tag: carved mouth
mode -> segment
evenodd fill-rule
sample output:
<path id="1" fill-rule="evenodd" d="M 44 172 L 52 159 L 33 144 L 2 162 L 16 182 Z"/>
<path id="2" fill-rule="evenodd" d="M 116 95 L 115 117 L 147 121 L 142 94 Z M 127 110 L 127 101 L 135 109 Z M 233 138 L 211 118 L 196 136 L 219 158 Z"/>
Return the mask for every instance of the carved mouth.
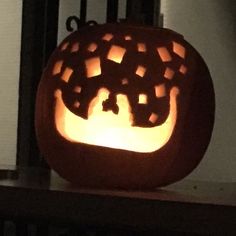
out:
<path id="1" fill-rule="evenodd" d="M 117 103 L 120 108 L 119 114 L 115 114 L 111 111 L 106 112 L 102 111 L 102 102 L 109 96 L 109 91 L 103 88 L 99 90 L 96 99 L 91 101 L 89 109 L 89 116 L 87 120 L 80 117 L 71 112 L 65 105 L 62 98 L 62 93 L 59 88 L 55 93 L 56 102 L 55 113 L 55 122 L 56 128 L 60 135 L 69 141 L 74 142 L 106 147 L 144 153 L 149 153 L 158 150 L 168 142 L 174 130 L 177 119 L 177 95 L 179 94 L 179 90 L 177 87 L 173 87 L 170 91 L 170 103 L 168 116 L 164 122 L 161 125 L 153 127 L 140 127 L 132 126 L 132 116 L 127 98 L 124 94 L 117 94 Z"/>

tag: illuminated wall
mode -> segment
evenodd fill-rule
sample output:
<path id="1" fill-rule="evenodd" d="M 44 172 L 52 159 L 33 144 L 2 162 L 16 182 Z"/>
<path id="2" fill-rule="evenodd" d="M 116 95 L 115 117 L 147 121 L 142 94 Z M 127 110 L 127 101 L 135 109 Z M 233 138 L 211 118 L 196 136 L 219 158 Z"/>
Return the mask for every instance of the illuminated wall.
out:
<path id="1" fill-rule="evenodd" d="M 0 80 L 0 148 L 1 152 L 0 159 L 0 165 L 14 165 L 16 160 L 17 130 L 18 101 L 18 93 L 19 75 L 20 59 L 21 29 L 22 1 L 18 1 L 0 0 L 0 12 L 1 10 L 0 19 L 0 52 L 1 50 L 0 59 L 0 69 L 1 73 Z"/>

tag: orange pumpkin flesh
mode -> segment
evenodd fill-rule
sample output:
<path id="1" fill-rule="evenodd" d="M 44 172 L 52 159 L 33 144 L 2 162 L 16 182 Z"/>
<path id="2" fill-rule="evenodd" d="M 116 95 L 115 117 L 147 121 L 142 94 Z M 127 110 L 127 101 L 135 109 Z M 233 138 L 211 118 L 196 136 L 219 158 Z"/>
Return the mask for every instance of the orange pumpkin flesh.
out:
<path id="1" fill-rule="evenodd" d="M 166 185 L 182 178 L 192 171 L 203 157 L 209 142 L 214 122 L 214 94 L 212 82 L 209 72 L 202 58 L 191 45 L 184 40 L 182 36 L 168 29 L 150 28 L 145 28 L 116 24 L 106 24 L 83 28 L 67 37 L 55 51 L 49 61 L 38 88 L 36 107 L 36 130 L 39 146 L 50 166 L 66 179 L 80 186 L 94 187 L 131 188 L 140 189 Z"/>

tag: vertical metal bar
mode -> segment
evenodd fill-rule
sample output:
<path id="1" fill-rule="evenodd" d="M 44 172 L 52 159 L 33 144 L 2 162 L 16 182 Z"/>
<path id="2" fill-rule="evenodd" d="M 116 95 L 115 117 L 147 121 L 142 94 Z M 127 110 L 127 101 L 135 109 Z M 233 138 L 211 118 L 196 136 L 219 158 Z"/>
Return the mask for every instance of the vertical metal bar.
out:
<path id="1" fill-rule="evenodd" d="M 142 13 L 142 0 L 127 0 L 127 4 L 126 15 L 127 21 L 133 23 L 144 24 L 144 17 Z M 145 1 L 148 2 L 150 1 Z"/>
<path id="2" fill-rule="evenodd" d="M 140 11 L 143 16 L 143 18 L 144 24 L 149 25 L 153 25 L 154 21 L 153 23 L 154 18 L 153 20 L 154 14 L 154 1 L 156 0 L 146 1 L 142 0 L 141 3 L 141 11 Z"/>
<path id="3" fill-rule="evenodd" d="M 44 50 L 44 60 L 43 62 L 44 66 L 46 65 L 50 56 L 57 45 L 58 26 L 59 8 L 59 0 L 47 0 L 47 3 L 45 11 L 46 11 L 45 24 L 45 31 Z"/>
<path id="4" fill-rule="evenodd" d="M 127 0 L 126 5 L 126 17 L 127 19 L 130 15 L 131 8 L 132 0 Z"/>
<path id="5" fill-rule="evenodd" d="M 132 9 L 132 0 L 127 0 L 126 7 L 126 16 L 127 20 L 131 15 Z"/>
<path id="6" fill-rule="evenodd" d="M 118 0 L 108 0 L 107 3 L 106 21 L 108 23 L 115 22 L 117 21 L 118 13 Z"/>
<path id="7" fill-rule="evenodd" d="M 21 57 L 19 89 L 18 133 L 17 152 L 17 164 L 25 166 L 25 165 L 29 165 L 32 143 L 32 139 L 33 117 L 34 117 L 33 110 L 33 105 L 34 99 L 33 90 L 35 93 L 35 81 L 39 81 L 39 75 L 36 70 L 35 65 L 36 65 L 41 69 L 42 62 L 40 49 L 42 44 L 41 41 L 42 25 L 41 21 L 37 18 L 37 14 L 38 11 L 43 19 L 44 15 L 43 5 L 44 1 L 42 0 L 41 4 L 37 3 L 38 1 L 24 0 L 23 3 L 22 25 L 21 52 Z M 38 154 L 35 153 L 35 158 L 38 158 Z M 39 37 L 36 42 L 36 36 L 40 36 Z M 36 7 L 37 5 L 37 11 L 35 13 Z M 36 28 L 36 23 L 38 24 Z"/>
<path id="8" fill-rule="evenodd" d="M 87 9 L 87 0 L 81 0 L 80 11 L 80 20 L 82 25 L 84 25 L 86 21 Z"/>
<path id="9" fill-rule="evenodd" d="M 58 10 L 59 4 L 59 0 L 23 0 L 22 29 L 20 77 L 19 85 L 18 126 L 17 151 L 17 164 L 21 166 L 44 166 L 45 164 L 39 153 L 39 152 L 35 136 L 34 119 L 35 98 L 38 84 L 44 67 L 48 57 L 54 47 L 56 47 Z"/>
<path id="10" fill-rule="evenodd" d="M 156 26 L 163 27 L 163 15 L 161 13 L 161 0 L 155 0 L 154 3 L 154 12 L 153 21 L 153 25 Z"/>
<path id="11" fill-rule="evenodd" d="M 149 25 L 158 25 L 158 21 L 160 12 L 160 0 L 152 0 L 148 1 L 144 0 L 127 0 L 126 17 L 128 22 L 135 23 Z"/>

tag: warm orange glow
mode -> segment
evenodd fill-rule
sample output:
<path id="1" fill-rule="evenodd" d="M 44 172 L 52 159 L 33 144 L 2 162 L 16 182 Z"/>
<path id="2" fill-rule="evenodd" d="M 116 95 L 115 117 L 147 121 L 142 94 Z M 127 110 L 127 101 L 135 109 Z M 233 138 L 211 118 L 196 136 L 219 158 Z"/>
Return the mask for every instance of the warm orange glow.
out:
<path id="1" fill-rule="evenodd" d="M 139 52 L 146 52 L 146 45 L 143 43 L 138 43 L 137 46 Z"/>
<path id="2" fill-rule="evenodd" d="M 61 70 L 63 64 L 63 60 L 59 60 L 61 61 L 57 61 L 54 66 L 52 74 L 53 74 L 53 76 L 58 74 L 62 71 Z"/>
<path id="3" fill-rule="evenodd" d="M 154 113 L 152 113 L 149 118 L 149 121 L 154 124 L 157 120 L 158 119 L 158 115 Z"/>
<path id="4" fill-rule="evenodd" d="M 146 70 L 146 68 L 140 65 L 137 67 L 135 74 L 136 73 L 138 76 L 143 77 L 144 77 Z"/>
<path id="5" fill-rule="evenodd" d="M 180 44 L 173 41 L 173 52 L 180 56 L 180 57 L 184 59 L 185 57 L 185 48 Z"/>
<path id="6" fill-rule="evenodd" d="M 77 87 L 74 87 L 73 91 L 77 93 L 80 93 L 82 89 L 80 86 L 75 86 Z"/>
<path id="7" fill-rule="evenodd" d="M 116 116 L 111 110 L 106 112 L 102 110 L 102 102 L 107 99 L 109 95 L 109 91 L 102 87 L 98 92 L 97 96 L 91 101 L 89 108 L 89 116 L 87 120 L 75 115 L 63 103 L 61 91 L 57 90 L 55 94 L 56 99 L 55 116 L 55 123 L 57 130 L 63 137 L 69 141 L 90 144 L 92 145 L 108 147 L 136 152 L 147 153 L 155 151 L 159 149 L 167 143 L 173 132 L 177 118 L 177 96 L 180 90 L 176 87 L 173 87 L 170 91 L 170 107 L 168 116 L 164 123 L 158 126 L 148 128 L 146 127 L 138 127 L 132 126 L 133 117 L 130 111 L 130 106 L 126 95 L 122 94 L 117 94 L 117 104 L 119 107 L 119 112 Z M 153 124 L 157 118 L 153 113 L 149 119 Z"/>
<path id="8" fill-rule="evenodd" d="M 77 43 L 79 42 L 75 43 L 72 45 L 71 52 L 74 53 L 72 52 L 77 52 L 79 49 L 79 43 Z"/>
<path id="9" fill-rule="evenodd" d="M 132 37 L 130 35 L 126 35 L 125 38 L 125 40 L 129 41 L 127 40 L 132 40 Z"/>
<path id="10" fill-rule="evenodd" d="M 102 39 L 106 41 L 110 41 L 113 37 L 113 35 L 109 33 L 108 33 L 104 35 Z"/>
<path id="11" fill-rule="evenodd" d="M 78 102 L 77 100 L 74 104 L 75 109 L 76 108 L 79 108 L 80 104 L 79 100 Z"/>
<path id="12" fill-rule="evenodd" d="M 123 78 L 125 79 L 122 79 L 122 85 L 125 85 L 129 83 L 128 79 L 127 78 Z"/>
<path id="13" fill-rule="evenodd" d="M 165 71 L 164 76 L 165 78 L 171 80 L 173 77 L 175 72 L 171 69 L 168 67 L 167 67 Z"/>
<path id="14" fill-rule="evenodd" d="M 88 46 L 88 51 L 93 52 L 97 49 L 97 45 L 98 44 L 92 43 Z"/>
<path id="15" fill-rule="evenodd" d="M 64 43 L 61 47 L 62 52 L 63 51 L 66 50 L 69 45 L 69 42 Z"/>
<path id="16" fill-rule="evenodd" d="M 166 96 L 166 92 L 165 85 L 163 84 L 159 84 L 161 85 L 155 86 L 155 94 L 157 98 L 158 96 L 158 98 Z"/>
<path id="17" fill-rule="evenodd" d="M 181 65 L 179 69 L 179 72 L 183 73 L 181 74 L 186 74 L 187 72 L 187 67 L 183 65 Z"/>
<path id="18" fill-rule="evenodd" d="M 95 57 L 85 60 L 86 71 L 87 73 L 87 78 L 89 78 L 97 76 L 101 74 L 100 58 L 98 57 Z"/>
<path id="19" fill-rule="evenodd" d="M 163 62 L 167 62 L 172 60 L 172 58 L 167 48 L 165 47 L 161 47 L 157 48 L 158 53 L 160 57 Z"/>
<path id="20" fill-rule="evenodd" d="M 63 73 L 61 79 L 67 83 L 68 83 L 69 80 L 73 72 L 73 69 L 72 69 L 68 67 L 67 66 Z"/>
<path id="21" fill-rule="evenodd" d="M 147 95 L 145 94 L 139 94 L 139 102 L 138 100 L 139 104 L 147 104 Z"/>
<path id="22" fill-rule="evenodd" d="M 119 46 L 113 45 L 110 49 L 107 56 L 107 59 L 111 60 L 117 63 L 121 63 L 124 55 L 126 51 L 126 49 Z"/>

